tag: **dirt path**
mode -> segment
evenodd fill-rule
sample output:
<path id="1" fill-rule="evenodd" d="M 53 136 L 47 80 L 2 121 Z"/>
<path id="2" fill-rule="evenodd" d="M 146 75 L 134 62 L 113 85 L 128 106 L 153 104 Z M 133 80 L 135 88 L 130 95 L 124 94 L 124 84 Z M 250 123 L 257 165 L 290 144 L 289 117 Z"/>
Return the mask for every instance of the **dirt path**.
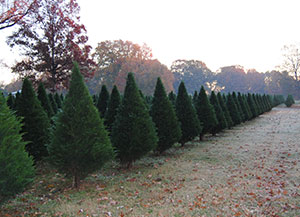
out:
<path id="1" fill-rule="evenodd" d="M 68 190 L 58 195 L 52 200 L 48 200 L 37 206 L 38 213 L 44 216 L 177 216 L 300 216 L 300 158 L 299 154 L 300 140 L 300 105 L 295 105 L 291 108 L 278 107 L 254 120 L 240 125 L 217 136 L 207 138 L 205 142 L 195 141 L 187 145 L 184 149 L 178 148 L 163 157 L 150 157 L 138 162 L 131 171 L 121 171 L 109 168 L 100 174 L 95 175 L 86 180 L 79 192 Z"/>

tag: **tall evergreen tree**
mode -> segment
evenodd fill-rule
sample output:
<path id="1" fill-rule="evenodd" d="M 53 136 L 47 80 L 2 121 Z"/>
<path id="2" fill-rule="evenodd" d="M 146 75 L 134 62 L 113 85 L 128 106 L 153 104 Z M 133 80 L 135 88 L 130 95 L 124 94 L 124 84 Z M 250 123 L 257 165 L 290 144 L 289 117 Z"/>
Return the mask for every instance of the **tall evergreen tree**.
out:
<path id="1" fill-rule="evenodd" d="M 107 89 L 106 85 L 103 85 L 99 94 L 97 105 L 98 110 L 100 114 L 100 117 L 103 118 L 105 117 L 105 114 L 107 109 L 109 98 L 109 93 Z"/>
<path id="2" fill-rule="evenodd" d="M 244 115 L 244 117 L 243 115 L 244 119 L 243 121 L 246 121 L 251 119 L 251 115 L 249 110 L 247 108 L 246 103 L 241 93 L 239 91 L 238 94 L 237 98 L 239 102 L 241 109 Z"/>
<path id="3" fill-rule="evenodd" d="M 46 113 L 42 107 L 40 102 L 37 97 L 30 81 L 26 78 L 23 83 L 22 90 L 20 97 L 17 104 L 17 114 L 23 118 L 23 125 L 22 129 L 23 137 L 24 141 L 28 141 L 30 142 L 26 145 L 26 149 L 29 154 L 33 156 L 35 160 L 41 160 L 45 156 L 47 156 L 47 152 L 46 145 L 49 141 L 49 130 L 50 124 L 49 119 Z"/>
<path id="4" fill-rule="evenodd" d="M 49 93 L 48 96 L 52 109 L 55 115 L 56 113 L 57 115 L 58 110 L 58 106 L 57 106 L 56 102 L 52 93 Z"/>
<path id="5" fill-rule="evenodd" d="M 56 92 L 54 96 L 54 99 L 57 105 L 57 108 L 60 109 L 62 108 L 62 102 L 60 97 L 58 93 Z"/>
<path id="6" fill-rule="evenodd" d="M 33 180 L 34 174 L 33 160 L 32 159 L 25 150 L 26 143 L 22 139 L 21 128 L 21 124 L 12 111 L 8 107 L 4 98 L 0 92 L 0 159 L 0 203 L 9 197 L 14 195 L 19 192 L 23 190 L 25 186 Z"/>
<path id="7" fill-rule="evenodd" d="M 248 104 L 250 108 L 250 110 L 252 114 L 252 118 L 254 118 L 258 116 L 258 113 L 256 105 L 253 99 L 253 98 L 252 94 L 248 93 L 247 100 Z"/>
<path id="8" fill-rule="evenodd" d="M 47 114 L 50 119 L 54 114 L 50 101 L 47 94 L 44 86 L 42 82 L 40 84 L 39 82 L 38 91 L 38 98 L 43 108 Z"/>
<path id="9" fill-rule="evenodd" d="M 244 112 L 243 111 L 239 101 L 235 92 L 233 90 L 232 97 L 237 107 L 238 112 L 240 117 L 241 122 L 242 122 L 246 121 Z"/>
<path id="10" fill-rule="evenodd" d="M 215 93 L 212 90 L 210 97 L 210 101 L 211 105 L 213 105 L 216 115 L 218 122 L 218 124 L 212 129 L 213 134 L 220 132 L 223 128 L 224 129 L 228 127 L 226 119 L 223 111 L 219 103 L 219 101 Z"/>
<path id="11" fill-rule="evenodd" d="M 200 135 L 200 139 L 202 140 L 204 134 L 209 133 L 214 133 L 213 129 L 218 125 L 218 122 L 214 108 L 210 103 L 207 96 L 206 92 L 203 86 L 202 86 L 200 90 L 196 106 L 195 105 L 198 117 L 201 123 L 203 123 L 203 129 L 201 134 Z"/>
<path id="12" fill-rule="evenodd" d="M 232 96 L 229 92 L 227 96 L 227 107 L 231 117 L 234 124 L 235 125 L 240 124 L 241 122 L 241 118 L 239 114 L 238 109 Z"/>
<path id="13" fill-rule="evenodd" d="M 158 137 L 158 141 L 157 152 L 161 153 L 168 149 L 172 147 L 174 143 L 178 142 L 181 136 L 181 131 L 174 108 L 169 100 L 165 90 L 162 81 L 158 77 L 156 85 L 150 113 L 155 124 Z"/>
<path id="14" fill-rule="evenodd" d="M 175 107 L 176 101 L 176 96 L 174 92 L 172 90 L 168 95 L 168 97 L 173 106 Z"/>
<path id="15" fill-rule="evenodd" d="M 234 125 L 234 124 L 231 117 L 226 104 L 224 101 L 224 99 L 220 92 L 217 95 L 218 100 L 223 112 L 227 123 L 227 127 L 230 128 Z"/>
<path id="16" fill-rule="evenodd" d="M 89 93 L 79 69 L 78 63 L 74 63 L 73 72 L 71 76 L 70 88 L 65 100 L 62 111 L 58 116 L 55 129 L 53 129 L 51 142 L 48 147 L 50 162 L 61 172 L 72 176 L 74 181 L 74 185 L 77 189 L 80 183 L 80 179 L 82 179 L 91 173 L 101 168 L 108 160 L 112 159 L 113 151 L 107 132 L 96 108 L 93 104 L 92 98 Z"/>
<path id="17" fill-rule="evenodd" d="M 199 120 L 195 109 L 189 96 L 185 87 L 184 82 L 181 82 L 178 89 L 178 94 L 176 100 L 176 112 L 178 119 L 179 120 L 182 134 L 180 141 L 180 142 L 183 147 L 185 143 L 194 139 L 196 136 L 200 135 L 202 131 L 202 127 Z"/>
<path id="18" fill-rule="evenodd" d="M 114 146 L 117 152 L 117 156 L 120 160 L 121 164 L 126 165 L 130 167 L 134 161 L 138 160 L 150 151 L 156 149 L 158 139 L 155 131 L 155 127 L 148 110 L 146 104 L 142 98 L 138 88 L 135 82 L 133 74 L 129 72 L 126 84 L 123 101 L 118 110 L 117 116 L 113 126 L 111 139 Z"/>
<path id="19" fill-rule="evenodd" d="M 119 107 L 121 103 L 121 99 L 119 91 L 117 87 L 118 86 L 114 86 L 112 90 L 110 99 L 109 101 L 107 110 L 105 118 L 105 124 L 109 132 L 111 132 L 113 124 L 115 120 L 118 110 Z"/>

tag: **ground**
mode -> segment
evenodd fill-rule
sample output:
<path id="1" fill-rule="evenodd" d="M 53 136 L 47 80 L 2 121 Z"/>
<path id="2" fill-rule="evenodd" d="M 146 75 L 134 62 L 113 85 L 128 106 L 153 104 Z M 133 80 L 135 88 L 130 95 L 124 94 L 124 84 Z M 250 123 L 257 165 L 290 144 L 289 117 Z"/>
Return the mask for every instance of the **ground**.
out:
<path id="1" fill-rule="evenodd" d="M 142 216 L 300 216 L 300 158 L 299 154 L 300 140 L 300 104 L 287 108 L 283 105 L 272 109 L 272 111 L 264 114 L 254 120 L 242 124 L 213 137 L 207 136 L 203 142 L 197 141 L 190 142 L 183 148 L 175 147 L 163 156 L 150 155 L 134 164 L 133 168 L 129 170 L 121 169 L 115 162 L 111 162 L 101 171 L 90 176 L 82 182 L 79 190 L 70 188 L 71 182 L 45 165 L 39 166 L 39 174 L 34 184 L 25 192 L 3 205 L 0 211 L 0 216 Z"/>

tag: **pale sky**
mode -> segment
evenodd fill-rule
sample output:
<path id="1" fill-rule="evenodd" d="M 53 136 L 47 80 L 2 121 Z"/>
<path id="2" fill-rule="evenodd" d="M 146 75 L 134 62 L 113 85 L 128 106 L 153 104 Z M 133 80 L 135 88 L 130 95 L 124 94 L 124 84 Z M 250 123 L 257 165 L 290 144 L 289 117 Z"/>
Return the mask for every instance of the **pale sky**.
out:
<path id="1" fill-rule="evenodd" d="M 86 26 L 90 44 L 94 47 L 100 42 L 106 40 L 128 40 L 140 44 L 145 43 L 152 49 L 154 57 L 169 67 L 175 59 L 192 59 L 204 61 L 210 69 L 214 71 L 221 67 L 238 64 L 248 68 L 254 68 L 259 71 L 263 72 L 274 69 L 277 65 L 281 64 L 282 58 L 281 48 L 287 44 L 300 43 L 300 18 L 299 14 L 300 0 L 96 0 L 77 0 L 81 8 L 81 22 Z M 0 41 L 1 52 L 0 58 L 12 63 L 16 54 L 11 55 L 10 49 L 5 46 L 3 35 L 1 30 Z M 0 81 L 4 79 L 3 73 L 1 75 Z"/>

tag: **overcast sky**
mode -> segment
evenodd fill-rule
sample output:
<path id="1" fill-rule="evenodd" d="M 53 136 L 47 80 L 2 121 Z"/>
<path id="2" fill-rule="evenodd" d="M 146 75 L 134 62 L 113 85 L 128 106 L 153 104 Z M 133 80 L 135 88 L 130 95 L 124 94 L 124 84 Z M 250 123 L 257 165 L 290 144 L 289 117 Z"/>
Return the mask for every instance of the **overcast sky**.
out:
<path id="1" fill-rule="evenodd" d="M 237 64 L 249 68 L 254 68 L 261 72 L 271 70 L 281 63 L 281 49 L 284 45 L 300 42 L 300 22 L 299 14 L 300 0 L 146 0 L 78 0 L 81 10 L 81 21 L 86 26 L 90 44 L 94 47 L 101 41 L 122 39 L 141 44 L 145 43 L 152 48 L 154 57 L 169 67 L 175 59 L 194 59 L 204 61 L 210 69 L 214 71 L 220 67 Z M 0 58 L 12 63 L 12 56 L 9 49 L 4 47 L 3 35 L 1 31 L 1 51 Z M 4 79 L 2 73 L 0 81 Z"/>

